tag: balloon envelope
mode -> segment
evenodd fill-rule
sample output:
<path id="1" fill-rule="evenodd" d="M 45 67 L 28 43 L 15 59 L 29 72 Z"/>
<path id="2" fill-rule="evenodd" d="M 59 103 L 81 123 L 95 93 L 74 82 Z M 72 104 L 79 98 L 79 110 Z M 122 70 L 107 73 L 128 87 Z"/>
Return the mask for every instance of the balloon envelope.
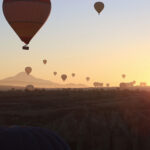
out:
<path id="1" fill-rule="evenodd" d="M 110 84 L 108 83 L 105 85 L 108 87 L 110 87 Z"/>
<path id="2" fill-rule="evenodd" d="M 90 77 L 86 77 L 86 80 L 89 81 L 90 79 Z"/>
<path id="3" fill-rule="evenodd" d="M 122 78 L 126 78 L 126 75 L 124 74 L 122 74 Z"/>
<path id="4" fill-rule="evenodd" d="M 44 62 L 42 63 L 47 64 L 47 60 L 46 59 L 42 61 Z"/>
<path id="5" fill-rule="evenodd" d="M 95 10 L 100 14 L 104 8 L 104 3 L 100 2 L 96 2 L 94 5 Z"/>
<path id="6" fill-rule="evenodd" d="M 62 74 L 61 77 L 64 82 L 67 78 L 67 75 L 66 74 Z"/>
<path id="7" fill-rule="evenodd" d="M 75 73 L 72 73 L 72 77 L 75 77 Z"/>
<path id="8" fill-rule="evenodd" d="M 56 77 L 57 73 L 57 72 L 53 72 L 53 73 Z"/>
<path id="9" fill-rule="evenodd" d="M 46 21 L 50 13 L 51 9 L 51 4 L 50 0 L 3 0 L 3 12 L 5 17 L 9 24 L 17 34 L 20 38 L 25 44 L 29 44 L 29 43 L 34 36 L 43 25 Z"/>
<path id="10" fill-rule="evenodd" d="M 32 68 L 30 67 L 26 67 L 25 70 L 26 74 L 28 75 L 32 72 Z"/>

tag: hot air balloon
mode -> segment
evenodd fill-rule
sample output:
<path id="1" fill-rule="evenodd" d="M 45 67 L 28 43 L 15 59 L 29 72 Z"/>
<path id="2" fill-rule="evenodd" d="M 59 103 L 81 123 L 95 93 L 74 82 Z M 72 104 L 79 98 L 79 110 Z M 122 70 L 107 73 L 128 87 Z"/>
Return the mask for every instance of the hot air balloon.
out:
<path id="1" fill-rule="evenodd" d="M 108 87 L 110 87 L 110 84 L 108 83 L 105 85 Z"/>
<path id="2" fill-rule="evenodd" d="M 90 77 L 86 77 L 86 80 L 89 81 L 90 79 Z"/>
<path id="3" fill-rule="evenodd" d="M 29 50 L 29 47 L 27 46 L 30 42 L 31 40 L 47 20 L 51 10 L 51 4 L 50 0 L 3 0 L 3 12 L 5 17 L 9 24 L 20 38 L 26 45 L 24 46 L 23 47 L 24 50 Z"/>
<path id="4" fill-rule="evenodd" d="M 32 68 L 30 67 L 26 67 L 25 70 L 26 74 L 28 75 L 32 72 Z"/>
<path id="5" fill-rule="evenodd" d="M 96 2 L 94 5 L 95 10 L 99 13 L 97 14 L 100 14 L 104 8 L 104 3 L 100 2 Z"/>
<path id="6" fill-rule="evenodd" d="M 45 58 L 43 61 L 44 64 L 47 64 L 47 60 Z"/>
<path id="7" fill-rule="evenodd" d="M 67 75 L 66 74 L 62 74 L 61 77 L 64 82 L 67 78 Z"/>
<path id="8" fill-rule="evenodd" d="M 126 75 L 124 74 L 122 74 L 122 78 L 125 79 L 126 77 Z"/>
<path id="9" fill-rule="evenodd" d="M 57 72 L 53 72 L 53 73 L 56 77 L 57 73 Z"/>
<path id="10" fill-rule="evenodd" d="M 0 144 L 1 150 L 70 150 L 69 146 L 64 142 L 64 140 L 53 132 L 49 130 L 44 128 L 34 127 L 30 127 L 22 126 L 24 127 L 18 126 L 13 126 L 9 127 L 0 127 Z"/>
<path id="11" fill-rule="evenodd" d="M 75 73 L 72 73 L 72 77 L 75 77 Z"/>

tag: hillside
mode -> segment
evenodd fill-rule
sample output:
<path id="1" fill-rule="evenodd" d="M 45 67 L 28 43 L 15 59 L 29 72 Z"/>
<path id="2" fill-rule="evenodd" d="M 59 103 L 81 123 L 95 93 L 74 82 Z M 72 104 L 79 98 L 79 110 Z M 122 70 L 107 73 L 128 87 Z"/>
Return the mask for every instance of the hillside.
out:
<path id="1" fill-rule="evenodd" d="M 45 80 L 37 78 L 31 75 L 28 75 L 24 72 L 22 72 L 12 77 L 6 78 L 7 79 L 0 80 L 0 90 L 4 88 L 2 87 L 5 87 L 5 89 L 9 89 L 13 87 L 17 88 L 18 90 L 19 86 L 21 89 L 21 87 L 25 87 L 30 84 L 34 85 L 37 88 L 84 88 L 87 86 L 80 84 L 64 84 L 64 85 L 49 81 L 50 80 Z"/>

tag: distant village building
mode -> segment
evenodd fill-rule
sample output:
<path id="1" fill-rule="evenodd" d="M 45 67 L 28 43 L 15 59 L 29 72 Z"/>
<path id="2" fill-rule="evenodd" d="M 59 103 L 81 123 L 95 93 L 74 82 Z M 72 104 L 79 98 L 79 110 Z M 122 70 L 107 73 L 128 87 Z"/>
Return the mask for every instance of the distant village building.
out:
<path id="1" fill-rule="evenodd" d="M 27 91 L 34 91 L 35 89 L 33 85 L 27 85 L 25 89 Z"/>
<path id="2" fill-rule="evenodd" d="M 148 85 L 146 84 L 148 83 L 142 82 L 141 81 L 140 86 L 144 87 Z"/>
<path id="3" fill-rule="evenodd" d="M 120 82 L 120 88 L 129 88 L 134 86 L 135 82 L 131 82 L 127 83 L 122 82 L 121 84 Z"/>
<path id="4" fill-rule="evenodd" d="M 103 83 L 98 82 L 95 82 L 93 83 L 94 87 L 95 87 L 100 88 L 98 87 L 103 87 Z"/>

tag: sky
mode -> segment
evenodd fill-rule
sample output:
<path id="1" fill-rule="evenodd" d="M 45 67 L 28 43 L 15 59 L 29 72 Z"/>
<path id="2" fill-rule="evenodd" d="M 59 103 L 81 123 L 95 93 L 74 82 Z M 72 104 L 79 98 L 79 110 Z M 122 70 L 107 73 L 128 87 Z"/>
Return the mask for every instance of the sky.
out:
<path id="1" fill-rule="evenodd" d="M 33 68 L 32 75 L 36 77 L 56 82 L 62 82 L 59 76 L 64 73 L 68 74 L 68 79 L 67 83 L 73 82 L 86 84 L 85 77 L 87 76 L 91 77 L 91 81 L 87 84 L 91 85 L 95 81 L 106 83 L 109 83 L 113 86 L 117 86 L 121 81 L 129 82 L 135 80 L 138 84 L 141 82 L 146 82 L 150 84 L 150 32 L 150 0 L 103 0 L 105 7 L 101 15 L 97 14 L 93 7 L 96 0 L 52 0 L 52 10 L 49 18 L 45 24 L 32 40 L 30 44 L 30 51 L 23 51 L 22 46 L 24 45 L 5 20 L 2 10 L 2 0 L 0 2 L 0 71 L 0 79 L 12 76 L 24 70 L 25 66 L 30 66 Z M 47 66 L 42 64 L 43 58 L 48 60 Z M 58 71 L 58 77 L 53 77 L 53 71 Z M 128 76 L 123 80 L 120 76 L 124 73 Z M 76 78 L 71 78 L 71 74 L 72 72 L 76 73 Z"/>

